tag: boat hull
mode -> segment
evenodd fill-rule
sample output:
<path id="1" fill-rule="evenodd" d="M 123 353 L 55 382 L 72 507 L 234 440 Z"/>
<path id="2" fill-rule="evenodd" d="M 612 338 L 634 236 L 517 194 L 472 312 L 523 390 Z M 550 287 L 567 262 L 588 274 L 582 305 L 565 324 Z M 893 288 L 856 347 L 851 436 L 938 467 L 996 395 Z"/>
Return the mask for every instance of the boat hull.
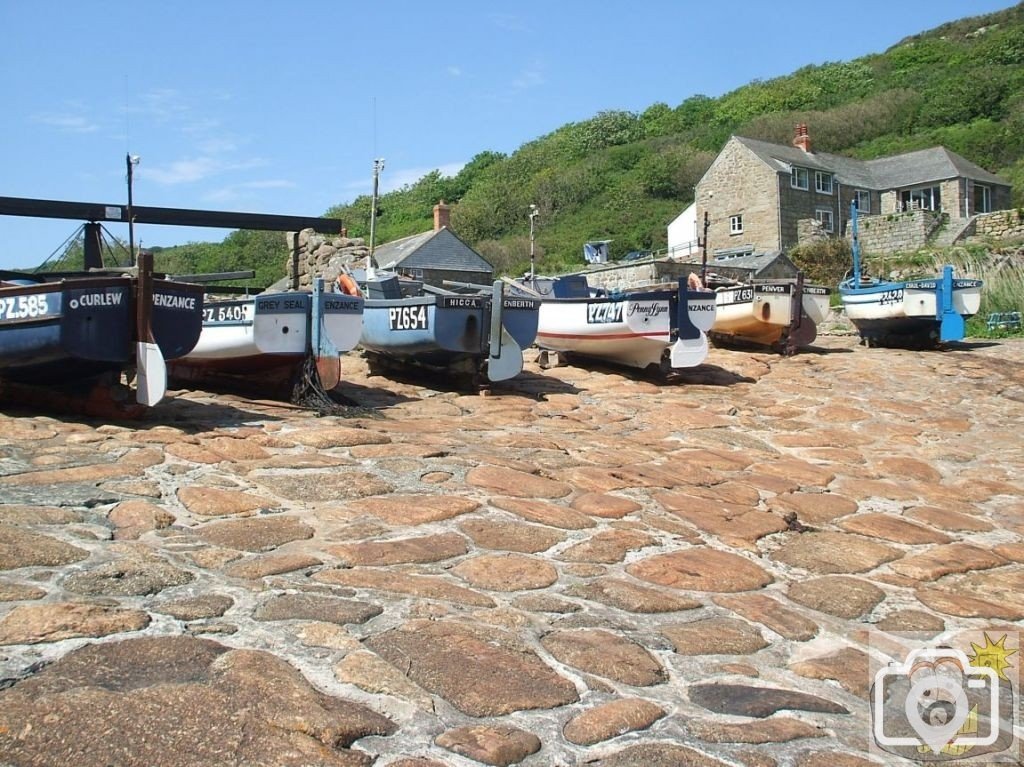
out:
<path id="1" fill-rule="evenodd" d="M 46 281 L 47 275 L 30 275 L 18 285 L 8 281 L 0 290 L 0 377 L 20 383 L 65 384 L 123 371 L 136 365 L 138 286 L 137 279 L 124 275 L 83 276 Z M 199 286 L 158 279 L 153 281 L 152 304 L 149 311 L 152 339 L 164 359 L 172 359 L 188 353 L 197 341 L 201 330 L 203 295 Z"/>
<path id="2" fill-rule="evenodd" d="M 673 340 L 670 316 L 672 294 L 669 290 L 644 294 L 635 298 L 553 299 L 542 301 L 539 314 L 539 327 L 536 340 L 538 347 L 559 352 L 568 352 L 638 368 L 660 363 L 666 350 Z"/>
<path id="3" fill-rule="evenodd" d="M 109 372 L 118 372 L 131 363 L 134 357 L 135 297 L 131 279 L 112 277 L 61 283 L 43 283 L 0 287 L 0 376 L 9 380 L 28 383 L 65 383 L 77 379 L 86 379 Z"/>
<path id="4" fill-rule="evenodd" d="M 619 365 L 643 369 L 653 365 L 669 369 L 700 364 L 707 355 L 706 330 L 715 319 L 714 294 L 709 291 L 689 292 L 691 296 L 701 296 L 688 304 L 686 287 L 681 287 L 678 291 L 665 289 L 617 295 L 571 298 L 545 297 L 541 304 L 536 342 L 539 348 L 607 361 Z"/>
<path id="5" fill-rule="evenodd" d="M 204 310 L 202 333 L 197 344 L 189 355 L 170 364 L 168 373 L 177 381 L 217 386 L 236 385 L 255 390 L 264 389 L 268 396 L 279 396 L 287 392 L 309 356 L 329 362 L 336 361 L 338 354 L 348 351 L 357 343 L 362 322 L 363 298 L 331 293 L 283 292 L 236 299 L 209 301 Z M 338 383 L 337 375 L 328 372 L 324 386 L 331 389 Z M 325 364 L 331 370 L 338 365 Z"/>
<path id="6" fill-rule="evenodd" d="M 522 349 L 532 343 L 536 335 L 540 302 L 529 298 L 506 296 L 497 287 L 493 294 L 408 296 L 400 298 L 366 299 L 360 344 L 369 355 L 401 364 L 472 376 L 485 373 L 491 381 L 506 380 L 522 370 Z"/>
<path id="7" fill-rule="evenodd" d="M 360 344 L 365 351 L 403 364 L 475 376 L 482 368 L 487 354 L 487 332 L 489 325 L 489 302 L 482 296 L 459 297 L 458 301 L 443 301 L 444 297 L 429 295 L 389 299 L 367 299 Z"/>
<path id="8" fill-rule="evenodd" d="M 946 268 L 942 277 L 905 281 L 863 280 L 856 285 L 850 280 L 840 284 L 840 293 L 845 313 L 868 345 L 930 346 L 941 342 L 961 340 L 964 335 L 964 320 L 976 314 L 980 308 L 982 281 L 971 279 L 953 279 L 951 266 Z"/>
<path id="9" fill-rule="evenodd" d="M 734 342 L 772 347 L 778 350 L 794 350 L 798 347 L 809 345 L 817 337 L 817 326 L 828 314 L 831 289 L 821 286 L 803 285 L 799 282 L 772 281 L 717 288 L 716 292 L 717 314 L 711 333 L 712 339 L 718 342 Z"/>

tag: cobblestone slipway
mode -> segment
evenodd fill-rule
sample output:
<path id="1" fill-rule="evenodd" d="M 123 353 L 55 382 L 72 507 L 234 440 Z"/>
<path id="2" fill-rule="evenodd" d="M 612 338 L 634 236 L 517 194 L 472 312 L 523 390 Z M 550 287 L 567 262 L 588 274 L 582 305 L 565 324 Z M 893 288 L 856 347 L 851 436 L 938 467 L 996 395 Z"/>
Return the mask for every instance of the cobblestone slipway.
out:
<path id="1" fill-rule="evenodd" d="M 851 338 L 832 337 L 794 358 L 713 349 L 709 363 L 666 385 L 603 368 L 536 367 L 484 396 L 370 375 L 360 355 L 346 355 L 340 393 L 363 406 L 357 418 L 320 417 L 282 404 L 180 391 L 138 423 L 113 424 L 8 411 L 0 415 L 0 678 L 0 765 L 377 765 L 381 767 L 468 767 L 472 765 L 842 767 L 901 762 L 870 753 L 868 689 L 880 631 L 1018 627 L 1024 612 L 1024 342 L 970 343 L 942 353 L 861 348 Z"/>

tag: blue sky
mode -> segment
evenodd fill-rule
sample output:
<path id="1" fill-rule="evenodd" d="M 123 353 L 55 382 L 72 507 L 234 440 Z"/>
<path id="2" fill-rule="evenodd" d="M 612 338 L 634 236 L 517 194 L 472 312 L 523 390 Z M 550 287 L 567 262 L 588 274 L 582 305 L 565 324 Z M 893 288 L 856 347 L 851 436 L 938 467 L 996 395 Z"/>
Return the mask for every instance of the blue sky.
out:
<path id="1" fill-rule="evenodd" d="M 759 0 L 601 2 L 597 0 L 400 2 L 181 0 L 173 2 L 102 0 L 0 0 L 0 106 L 0 196 L 121 204 L 126 200 L 125 154 L 138 154 L 133 200 L 140 205 L 314 216 L 371 190 L 373 158 L 386 158 L 381 190 L 395 189 L 436 168 L 449 175 L 482 150 L 508 152 L 565 124 L 614 108 L 638 112 L 659 101 L 674 107 L 693 94 L 719 96 L 755 79 L 768 79 L 810 64 L 846 60 L 885 49 L 903 38 L 951 20 L 1010 7 L 1009 0 L 929 0 L 925 2 L 763 2 Z M 0 221 L 3 250 L 0 269 L 37 265 L 75 231 L 76 222 L 3 216 Z M 221 241 L 227 231 L 138 224 L 134 230 L 144 246 L 167 246 L 192 241 Z M 127 225 L 108 224 L 112 234 L 127 239 Z"/>

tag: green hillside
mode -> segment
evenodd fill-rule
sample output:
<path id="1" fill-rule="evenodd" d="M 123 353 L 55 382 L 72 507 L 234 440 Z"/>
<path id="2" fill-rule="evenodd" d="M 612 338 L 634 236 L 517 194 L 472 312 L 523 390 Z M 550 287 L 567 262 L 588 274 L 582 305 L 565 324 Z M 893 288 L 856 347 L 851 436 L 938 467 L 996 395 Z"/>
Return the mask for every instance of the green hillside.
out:
<path id="1" fill-rule="evenodd" d="M 1024 3 L 998 13 L 963 19 L 903 40 L 885 52 L 850 61 L 807 66 L 787 76 L 751 83 L 715 99 L 695 94 L 674 107 L 660 102 L 641 112 L 605 111 L 586 121 L 564 125 L 506 155 L 485 151 L 475 157 L 453 178 L 435 172 L 402 189 L 381 196 L 377 243 L 428 230 L 432 225 L 432 206 L 442 199 L 452 205 L 451 227 L 505 274 L 523 272 L 529 264 L 529 204 L 539 205 L 536 235 L 538 270 L 559 271 L 582 264 L 582 243 L 592 239 L 611 239 L 610 256 L 618 259 L 630 250 L 664 248 L 667 224 L 693 200 L 693 188 L 730 135 L 737 134 L 783 143 L 790 141 L 794 123 L 808 122 L 817 149 L 866 159 L 941 144 L 1014 183 L 1014 205 L 1024 206 Z M 173 271 L 222 271 L 245 266 L 256 269 L 265 283 L 283 275 L 286 247 L 260 235 L 239 232 L 218 245 L 192 245 L 165 249 L 158 254 L 158 266 Z M 369 236 L 370 200 L 368 195 L 324 213 L 344 220 L 351 236 Z"/>

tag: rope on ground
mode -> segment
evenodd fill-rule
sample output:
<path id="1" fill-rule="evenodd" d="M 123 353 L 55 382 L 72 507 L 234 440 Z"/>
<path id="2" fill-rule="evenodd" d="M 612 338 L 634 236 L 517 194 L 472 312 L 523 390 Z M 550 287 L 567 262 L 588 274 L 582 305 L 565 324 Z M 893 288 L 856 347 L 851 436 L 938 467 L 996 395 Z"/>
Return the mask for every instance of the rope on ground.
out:
<path id="1" fill-rule="evenodd" d="M 311 355 L 306 357 L 302 368 L 294 383 L 290 400 L 292 404 L 315 411 L 319 416 L 360 417 L 380 418 L 380 414 L 375 410 L 361 406 L 338 394 L 331 393 L 324 388 L 317 367 L 315 358 Z"/>

